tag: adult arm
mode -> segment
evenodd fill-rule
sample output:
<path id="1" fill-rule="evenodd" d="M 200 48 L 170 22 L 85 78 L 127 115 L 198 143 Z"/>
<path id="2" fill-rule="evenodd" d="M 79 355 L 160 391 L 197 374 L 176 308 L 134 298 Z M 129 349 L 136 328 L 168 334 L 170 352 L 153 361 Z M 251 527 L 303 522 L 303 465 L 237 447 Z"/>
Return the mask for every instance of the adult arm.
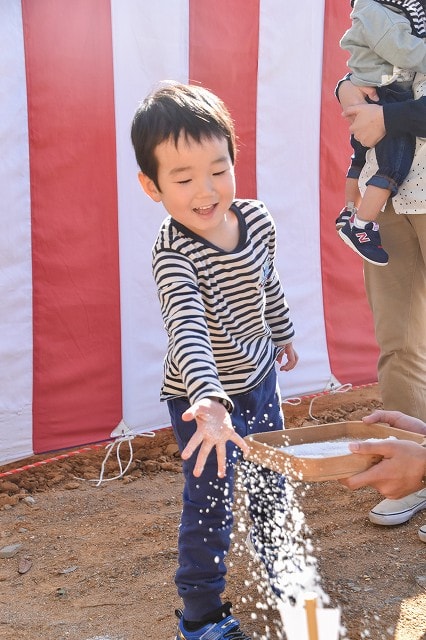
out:
<path id="1" fill-rule="evenodd" d="M 379 98 L 372 87 L 365 87 L 354 85 L 350 79 L 352 74 L 348 74 L 338 82 L 335 90 L 335 94 L 339 101 L 342 107 L 342 114 L 347 120 L 349 124 L 349 130 L 361 144 L 367 147 L 372 147 L 384 137 L 386 133 L 383 117 L 383 109 L 379 106 L 366 101 L 374 101 Z"/>
<path id="2" fill-rule="evenodd" d="M 416 100 L 410 100 L 388 104 L 381 106 L 360 101 L 361 96 L 365 94 L 364 88 L 357 87 L 351 83 L 349 77 L 345 77 L 338 84 L 336 88 L 336 95 L 343 107 L 343 116 L 351 122 L 350 131 L 364 146 L 373 147 L 386 134 L 393 136 L 409 133 L 417 137 L 426 137 L 426 95 Z"/>
<path id="3" fill-rule="evenodd" d="M 352 83 L 350 79 L 352 74 L 347 74 L 337 85 L 335 92 L 335 94 L 341 104 L 343 112 L 344 111 L 351 106 L 361 104 L 365 104 L 367 99 L 372 100 L 373 102 L 378 100 L 378 96 L 375 88 L 368 86 L 358 86 Z"/>
<path id="4" fill-rule="evenodd" d="M 426 449 L 417 443 L 403 440 L 383 440 L 379 442 L 372 442 L 350 443 L 350 449 L 356 455 L 377 455 L 382 456 L 382 460 L 365 471 L 340 481 L 344 485 L 353 490 L 370 485 L 389 499 L 398 499 L 425 487 L 424 480 L 426 473 Z M 394 427 L 421 434 L 426 435 L 426 424 L 419 420 L 398 412 L 377 411 L 363 419 L 366 423 L 381 422 L 386 422 Z"/>
<path id="5" fill-rule="evenodd" d="M 418 137 L 426 137 L 426 95 L 414 100 L 410 100 L 403 102 L 387 104 L 383 106 L 384 122 L 385 128 L 387 133 L 392 136 L 397 136 L 405 133 L 409 133 Z"/>

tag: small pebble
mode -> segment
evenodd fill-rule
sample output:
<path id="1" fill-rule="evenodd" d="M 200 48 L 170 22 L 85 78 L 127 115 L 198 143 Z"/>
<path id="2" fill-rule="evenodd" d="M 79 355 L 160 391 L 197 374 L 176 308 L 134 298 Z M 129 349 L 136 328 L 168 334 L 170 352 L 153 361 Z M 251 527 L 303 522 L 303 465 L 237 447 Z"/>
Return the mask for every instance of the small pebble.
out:
<path id="1" fill-rule="evenodd" d="M 79 489 L 81 486 L 79 482 L 75 481 L 70 481 L 63 487 L 67 490 L 72 490 Z"/>
<path id="2" fill-rule="evenodd" d="M 25 557 L 20 560 L 18 567 L 18 573 L 22 575 L 26 573 L 30 570 L 32 566 L 32 562 L 30 558 L 26 557 Z"/>
<path id="3" fill-rule="evenodd" d="M 22 548 L 22 544 L 18 543 L 14 544 L 8 545 L 0 549 L 0 558 L 4 559 L 11 558 L 18 553 L 18 551 Z"/>

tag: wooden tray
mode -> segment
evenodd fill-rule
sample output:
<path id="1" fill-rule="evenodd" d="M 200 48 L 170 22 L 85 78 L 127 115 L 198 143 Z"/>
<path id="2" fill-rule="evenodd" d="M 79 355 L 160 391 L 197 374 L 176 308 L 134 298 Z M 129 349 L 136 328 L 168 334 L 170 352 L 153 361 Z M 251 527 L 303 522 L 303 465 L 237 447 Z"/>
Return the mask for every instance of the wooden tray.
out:
<path id="1" fill-rule="evenodd" d="M 365 440 L 371 438 L 383 439 L 392 436 L 402 440 L 412 441 L 425 445 L 426 439 L 423 435 L 412 433 L 383 424 L 377 423 L 367 425 L 363 421 L 341 422 L 287 429 L 282 431 L 264 432 L 244 437 L 251 449 L 245 458 L 279 473 L 292 476 L 307 482 L 331 480 L 348 477 L 352 475 L 363 471 L 380 461 L 381 456 L 349 454 L 326 457 L 301 457 L 289 454 L 281 450 L 280 447 L 305 443 L 323 442 L 349 438 L 354 440 Z"/>

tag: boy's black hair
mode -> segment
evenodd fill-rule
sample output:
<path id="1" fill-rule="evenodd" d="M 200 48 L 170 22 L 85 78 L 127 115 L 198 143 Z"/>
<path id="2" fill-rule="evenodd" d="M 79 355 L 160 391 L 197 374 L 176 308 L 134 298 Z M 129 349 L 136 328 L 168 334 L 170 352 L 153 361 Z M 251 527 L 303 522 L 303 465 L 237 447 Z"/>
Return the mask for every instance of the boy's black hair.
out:
<path id="1" fill-rule="evenodd" d="M 203 138 L 211 139 L 223 137 L 227 139 L 229 155 L 234 165 L 236 154 L 236 141 L 233 121 L 228 110 L 220 98 L 208 90 L 198 85 L 188 85 L 175 82 L 167 82 L 162 84 L 142 101 L 134 116 L 131 128 L 131 138 L 138 164 L 142 172 L 150 178 L 159 190 L 158 179 L 158 164 L 155 152 L 156 147 L 165 140 L 172 139 L 176 146 L 181 133 L 188 139 L 192 139 L 199 143 Z"/>

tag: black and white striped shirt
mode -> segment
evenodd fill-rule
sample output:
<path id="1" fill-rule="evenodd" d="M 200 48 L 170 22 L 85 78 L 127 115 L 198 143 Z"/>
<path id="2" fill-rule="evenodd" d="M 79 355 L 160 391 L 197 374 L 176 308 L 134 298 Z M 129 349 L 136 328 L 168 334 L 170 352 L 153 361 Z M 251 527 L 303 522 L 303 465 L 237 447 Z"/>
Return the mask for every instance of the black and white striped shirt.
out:
<path id="1" fill-rule="evenodd" d="M 281 346 L 291 341 L 294 333 L 287 303 L 274 264 L 276 242 L 274 221 L 263 203 L 253 200 L 235 200 L 231 208 L 239 220 L 240 240 L 235 250 L 228 252 L 218 248 L 189 230 L 169 217 L 163 222 L 153 249 L 153 273 L 157 285 L 162 313 L 169 342 L 164 364 L 164 377 L 161 393 L 161 400 L 187 395 L 191 404 L 211 395 L 223 397 L 234 394 L 247 392 L 259 384 L 271 369 Z"/>

